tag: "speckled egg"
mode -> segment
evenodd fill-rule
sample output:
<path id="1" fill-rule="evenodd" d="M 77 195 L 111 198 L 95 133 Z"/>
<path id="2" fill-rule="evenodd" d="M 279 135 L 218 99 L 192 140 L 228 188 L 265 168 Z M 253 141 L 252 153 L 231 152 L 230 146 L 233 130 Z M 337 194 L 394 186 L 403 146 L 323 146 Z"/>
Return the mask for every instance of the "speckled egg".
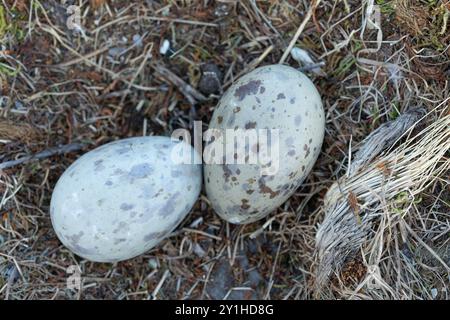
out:
<path id="1" fill-rule="evenodd" d="M 132 258 L 145 252 L 156 245 L 173 231 L 187 215 L 195 203 L 201 189 L 201 165 L 183 164 L 173 160 L 181 152 L 189 152 L 198 164 L 198 155 L 191 146 L 183 142 L 176 142 L 167 137 L 150 136 L 125 139 L 106 144 L 87 153 L 74 162 L 62 175 L 55 186 L 51 201 L 50 210 L 52 223 L 58 237 L 64 245 L 78 255 L 92 261 L 103 262 L 113 262 Z"/>
<path id="2" fill-rule="evenodd" d="M 258 68 L 242 77 L 233 84 L 222 97 L 213 114 L 209 129 L 220 133 L 206 139 L 205 154 L 211 144 L 218 151 L 217 144 L 223 144 L 224 155 L 222 164 L 208 162 L 204 166 L 204 177 L 207 196 L 218 215 L 229 222 L 237 224 L 249 223 L 263 218 L 285 202 L 302 183 L 312 168 L 320 152 L 324 136 L 325 124 L 324 113 L 320 95 L 311 80 L 302 73 L 291 67 L 282 65 L 270 65 Z M 252 151 L 260 155 L 260 143 L 265 140 L 268 147 L 278 151 L 265 162 L 249 163 L 248 152 Z M 225 146 L 234 144 L 239 149 L 238 143 L 243 143 L 246 151 L 245 162 L 227 161 L 239 157 L 236 153 L 229 158 L 229 149 Z M 243 141 L 242 137 L 252 130 L 258 133 L 258 141 Z M 260 129 L 272 130 L 276 135 L 260 141 Z M 239 138 L 232 143 L 226 137 L 229 131 L 236 131 Z M 270 165 L 274 170 L 262 171 Z"/>

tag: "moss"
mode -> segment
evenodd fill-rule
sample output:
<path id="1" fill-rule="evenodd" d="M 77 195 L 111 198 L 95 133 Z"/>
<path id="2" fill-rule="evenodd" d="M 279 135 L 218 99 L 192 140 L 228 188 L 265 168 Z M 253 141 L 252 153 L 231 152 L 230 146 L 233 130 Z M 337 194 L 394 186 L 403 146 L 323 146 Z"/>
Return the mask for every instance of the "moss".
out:
<path id="1" fill-rule="evenodd" d="M 441 1 L 429 0 L 420 1 L 402 0 L 398 0 L 395 9 L 396 18 L 400 27 L 402 28 L 404 32 L 415 36 L 415 42 L 417 46 L 417 49 L 428 47 L 432 47 L 440 51 L 444 50 L 448 44 L 446 38 L 447 38 L 448 30 L 447 26 L 450 14 L 450 10 L 449 6 Z M 377 0 L 381 1 L 385 0 Z"/>
<path id="2" fill-rule="evenodd" d="M 391 120 L 395 120 L 400 114 L 398 106 L 398 103 L 395 103 L 392 107 L 392 108 L 388 115 L 389 117 L 390 122 Z"/>
<path id="3" fill-rule="evenodd" d="M 9 66 L 6 65 L 2 63 L 0 63 L 0 73 L 1 75 L 5 75 L 10 77 L 14 77 L 15 76 L 19 73 L 20 69 L 20 68 L 13 69 Z"/>
<path id="4" fill-rule="evenodd" d="M 12 18 L 8 19 L 3 7 L 0 5 L 0 38 L 3 38 L 7 34 L 8 34 L 18 41 L 22 41 L 25 37 L 25 33 L 22 27 L 20 26 L 21 22 L 26 21 L 27 17 L 23 14 L 16 10 L 11 10 Z"/>
<path id="5" fill-rule="evenodd" d="M 4 10 L 3 6 L 0 6 L 0 37 L 1 39 L 4 35 L 6 31 L 7 25 L 6 19 L 5 17 Z"/>
<path id="6" fill-rule="evenodd" d="M 394 1 L 382 0 L 376 0 L 375 3 L 380 7 L 380 11 L 382 14 L 390 16 L 395 14 L 395 5 Z"/>
<path id="7" fill-rule="evenodd" d="M 347 71 L 351 70 L 352 66 L 356 63 L 356 61 L 355 57 L 351 55 L 348 55 L 341 59 L 338 66 L 334 72 L 334 75 L 337 77 L 343 77 L 346 73 Z"/>

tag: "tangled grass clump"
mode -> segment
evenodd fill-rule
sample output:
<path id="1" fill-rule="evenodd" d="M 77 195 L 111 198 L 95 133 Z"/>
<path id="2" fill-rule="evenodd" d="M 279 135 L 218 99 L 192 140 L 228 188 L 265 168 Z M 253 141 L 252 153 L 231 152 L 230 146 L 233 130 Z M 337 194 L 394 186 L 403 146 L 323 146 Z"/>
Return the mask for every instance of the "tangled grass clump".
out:
<path id="1" fill-rule="evenodd" d="M 448 255 L 446 261 L 435 252 L 448 249 L 449 213 L 432 210 L 427 216 L 421 216 L 416 210 L 417 199 L 435 182 L 440 180 L 448 186 L 449 180 L 447 175 L 450 169 L 450 159 L 448 155 L 450 148 L 450 116 L 444 107 L 439 118 L 417 134 L 412 135 L 413 123 L 419 123 L 420 112 L 414 111 L 380 127 L 364 141 L 362 146 L 356 155 L 348 174 L 332 185 L 324 197 L 324 221 L 320 223 L 316 236 L 316 249 L 315 253 L 318 264 L 315 276 L 316 293 L 320 295 L 333 272 L 339 274 L 346 260 L 360 254 L 367 267 L 367 274 L 350 295 L 354 296 L 399 299 L 430 298 L 429 284 L 428 279 L 417 277 L 420 273 L 417 267 L 402 248 L 406 247 L 425 250 L 438 261 L 441 271 L 435 273 L 435 280 L 448 277 L 450 271 Z M 402 136 L 407 140 L 397 146 L 393 146 Z M 434 238 L 430 245 L 425 243 L 424 238 Z M 383 146 L 391 148 L 379 156 Z M 422 229 L 420 238 L 414 229 Z M 449 292 L 445 291 L 441 294 L 447 299 Z M 414 288 L 421 285 L 420 295 Z"/>

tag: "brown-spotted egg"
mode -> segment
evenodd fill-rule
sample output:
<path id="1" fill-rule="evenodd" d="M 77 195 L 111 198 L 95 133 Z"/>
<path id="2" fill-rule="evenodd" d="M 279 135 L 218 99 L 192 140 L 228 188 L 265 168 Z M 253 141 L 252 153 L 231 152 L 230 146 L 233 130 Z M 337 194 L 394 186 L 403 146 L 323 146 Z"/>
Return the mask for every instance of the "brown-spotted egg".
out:
<path id="1" fill-rule="evenodd" d="M 214 112 L 209 125 L 210 130 L 217 129 L 219 136 L 215 135 L 205 146 L 205 154 L 212 144 L 215 148 L 222 143 L 224 150 L 223 164 L 204 163 L 204 179 L 207 196 L 218 215 L 229 222 L 238 224 L 249 223 L 264 217 L 281 205 L 293 194 L 311 170 L 320 152 L 324 136 L 325 119 L 320 95 L 311 80 L 302 73 L 291 67 L 282 65 L 269 65 L 256 69 L 237 80 L 224 94 Z M 255 129 L 259 135 L 260 129 L 271 130 L 276 133 L 275 138 L 266 139 L 268 147 L 272 146 L 279 150 L 264 162 L 252 163 L 229 162 L 224 158 L 229 156 L 229 150 L 225 145 L 245 144 L 245 160 L 248 160 L 249 150 L 260 154 L 261 141 L 253 142 L 243 140 L 244 135 L 251 136 L 248 132 Z M 226 137 L 225 129 L 238 132 L 236 141 L 232 143 Z M 272 167 L 273 171 L 262 172 L 265 167 Z M 236 159 L 240 156 L 235 153 L 228 159 Z"/>

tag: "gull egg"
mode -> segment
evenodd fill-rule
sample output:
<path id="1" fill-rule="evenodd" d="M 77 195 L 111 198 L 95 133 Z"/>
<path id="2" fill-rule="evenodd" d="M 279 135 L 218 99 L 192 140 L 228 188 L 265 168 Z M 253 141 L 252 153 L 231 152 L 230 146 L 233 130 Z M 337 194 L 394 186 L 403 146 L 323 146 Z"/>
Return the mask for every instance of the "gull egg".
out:
<path id="1" fill-rule="evenodd" d="M 132 258 L 149 250 L 170 234 L 188 214 L 196 201 L 201 189 L 201 166 L 197 164 L 183 164 L 174 160 L 180 151 L 190 155 L 195 159 L 193 163 L 199 163 L 199 156 L 191 146 L 183 142 L 174 142 L 168 137 L 151 136 L 124 139 L 103 145 L 87 153 L 74 162 L 62 175 L 55 186 L 50 205 L 51 220 L 57 236 L 65 246 L 78 255 L 92 261 L 103 262 L 113 262 Z"/>
<path id="2" fill-rule="evenodd" d="M 224 154 L 222 163 L 217 162 L 209 162 L 204 165 L 205 190 L 212 206 L 219 216 L 232 223 L 240 224 L 253 222 L 266 216 L 286 201 L 302 183 L 311 170 L 320 152 L 324 136 L 325 125 L 324 112 L 320 96 L 314 85 L 308 77 L 294 68 L 282 65 L 270 65 L 256 69 L 237 80 L 225 93 L 216 107 L 209 125 L 209 130 L 217 133 L 207 140 L 204 154 Z M 257 162 L 248 162 L 252 153 L 256 156 Z"/>

